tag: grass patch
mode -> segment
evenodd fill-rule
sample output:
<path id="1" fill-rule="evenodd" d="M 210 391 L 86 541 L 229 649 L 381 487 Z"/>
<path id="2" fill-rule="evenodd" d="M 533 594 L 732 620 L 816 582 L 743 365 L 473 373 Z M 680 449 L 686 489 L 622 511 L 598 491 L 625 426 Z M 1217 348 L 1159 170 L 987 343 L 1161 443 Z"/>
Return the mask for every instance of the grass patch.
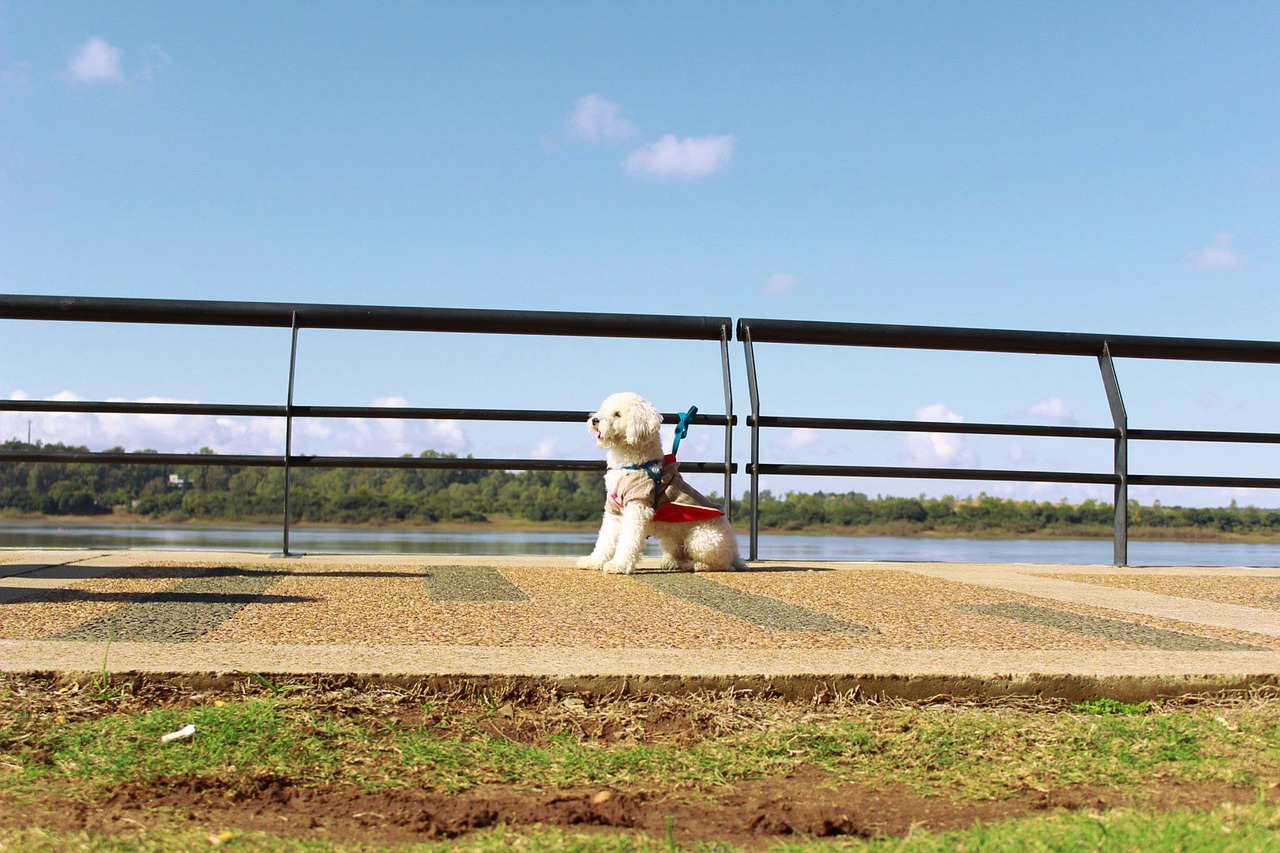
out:
<path id="1" fill-rule="evenodd" d="M 639 703 L 632 730 L 605 738 L 608 718 L 625 713 L 616 704 L 553 706 L 529 711 L 508 704 L 509 718 L 498 717 L 490 701 L 451 706 L 423 705 L 422 719 L 408 722 L 367 711 L 354 713 L 318 706 L 305 689 L 283 693 L 272 687 L 253 697 L 192 706 L 111 711 L 117 700 L 102 699 L 98 714 L 87 719 L 0 712 L 0 781 L 14 789 L 34 791 L 48 779 L 62 778 L 98 790 L 145 778 L 206 775 L 283 776 L 314 784 L 342 782 L 366 788 L 406 785 L 455 793 L 488 784 L 521 784 L 570 788 L 596 785 L 703 791 L 738 782 L 786 774 L 801 765 L 813 765 L 829 773 L 833 783 L 866 783 L 889 777 L 923 793 L 942 791 L 977 799 L 1006 798 L 1031 788 L 1077 785 L 1139 786 L 1154 775 L 1190 782 L 1217 781 L 1245 785 L 1280 776 L 1280 715 L 1266 704 L 1225 708 L 1168 708 L 1090 704 L 1052 712 L 1014 707 L 929 707 L 859 705 L 815 710 L 745 699 L 722 708 L 737 715 L 669 735 L 661 724 L 661 702 Z M 194 724 L 197 734 L 186 740 L 162 744 L 161 735 Z"/>
<path id="2" fill-rule="evenodd" d="M 1152 709 L 1151 702 L 1127 703 L 1107 697 L 1102 697 L 1073 705 L 1071 709 L 1074 713 L 1101 715 L 1107 716 L 1120 715 L 1129 716 L 1146 714 Z"/>
<path id="3" fill-rule="evenodd" d="M 900 786 L 914 796 L 952 803 L 1015 803 L 1044 792 L 1086 790 L 1128 808 L 1093 815 L 1080 811 L 879 842 L 871 849 L 1132 849 L 1134 838 L 1161 838 L 1155 848 L 1220 849 L 1225 841 L 1245 849 L 1277 827 L 1276 780 L 1280 778 L 1280 705 L 1273 696 L 1131 704 L 1103 700 L 1076 704 L 1044 702 L 877 704 L 836 697 L 809 704 L 737 694 L 691 697 L 612 697 L 500 692 L 469 696 L 315 681 L 286 686 L 247 677 L 236 689 L 205 693 L 176 688 L 159 693 L 146 683 L 73 685 L 0 674 L 0 815 L 8 804 L 39 816 L 42 802 L 99 803 L 126 785 L 163 789 L 176 779 L 236 795 L 257 780 L 284 780 L 289 786 L 458 796 L 495 787 L 507 792 L 619 792 L 646 802 L 713 801 L 744 785 L 802 778 L 813 788 Z M 16 825 L 0 816 L 0 844 L 10 849 L 194 849 L 227 827 L 193 828 L 152 815 L 161 827 L 136 838 L 42 824 Z M 546 829 L 498 827 L 468 833 L 450 849 L 503 849 L 515 840 L 525 849 L 649 850 L 687 843 L 678 824 L 643 837 L 617 832 L 577 834 L 570 825 Z M 1258 799 L 1253 806 L 1160 811 L 1149 807 L 1196 785 Z M 220 849 L 335 849 L 304 838 L 281 839 L 241 827 Z M 163 744 L 160 737 L 191 723 L 197 730 L 190 738 Z"/>

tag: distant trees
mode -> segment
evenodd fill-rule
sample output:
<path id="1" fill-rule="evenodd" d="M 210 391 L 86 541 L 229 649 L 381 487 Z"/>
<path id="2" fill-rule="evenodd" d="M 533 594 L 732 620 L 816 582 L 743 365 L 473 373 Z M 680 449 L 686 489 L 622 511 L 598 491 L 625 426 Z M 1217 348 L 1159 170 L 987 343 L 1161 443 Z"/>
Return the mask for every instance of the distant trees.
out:
<path id="1" fill-rule="evenodd" d="M 291 515 L 295 521 L 349 524 L 484 522 L 498 516 L 530 522 L 594 523 L 605 501 L 602 477 L 594 472 L 522 472 L 431 469 L 300 469 L 292 472 Z M 116 513 L 172 522 L 192 520 L 239 522 L 277 521 L 282 510 L 284 481 L 281 468 L 146 465 L 145 457 L 155 451 L 139 451 L 140 465 L 71 464 L 51 462 L 22 462 L 0 465 L 0 515 L 96 516 Z M 1112 523 L 1112 505 L 1091 500 L 1078 504 L 1009 500 L 982 494 L 972 498 L 872 497 L 862 493 L 790 493 L 779 497 L 766 490 L 759 497 L 760 525 L 764 530 L 837 532 L 882 535 L 1107 536 Z M 1130 503 L 1130 529 L 1151 536 L 1198 538 L 1227 535 L 1280 537 L 1280 511 L 1250 507 L 1200 508 L 1166 507 L 1157 502 L 1150 506 Z M 41 444 L 42 451 L 83 452 L 88 448 Z M 5 451 L 35 449 L 17 440 L 0 444 Z M 735 519 L 744 520 L 750 505 L 734 500 Z M 422 458 L 456 458 L 449 454 L 424 451 Z"/>
<path id="2" fill-rule="evenodd" d="M 949 495 L 938 498 L 869 497 L 861 493 L 790 493 L 780 498 L 765 490 L 758 499 L 761 529 L 797 531 L 823 530 L 894 535 L 932 534 L 937 535 L 1046 536 L 1073 537 L 1110 535 L 1114 509 L 1110 503 L 1087 500 L 1079 504 L 1010 500 L 982 494 L 974 498 L 959 498 Z M 1179 538 L 1195 538 L 1223 534 L 1263 537 L 1280 536 L 1280 509 L 1239 508 L 1234 502 L 1227 508 L 1190 508 L 1162 506 L 1159 502 L 1147 507 L 1131 501 L 1129 511 L 1131 531 L 1151 536 L 1166 535 Z M 735 502 L 735 516 L 741 518 L 748 510 L 746 502 Z"/>
<path id="3" fill-rule="evenodd" d="M 596 519 L 603 507 L 603 483 L 600 474 L 588 472 L 511 472 L 432 469 L 303 469 L 291 472 L 291 515 L 298 521 L 353 524 L 426 523 L 445 521 L 483 522 L 494 514 L 534 521 L 582 522 Z M 124 513 L 171 521 L 197 520 L 242 522 L 278 520 L 282 509 L 284 484 L 282 468 L 77 464 L 49 462 L 20 462 L 0 466 L 0 511 L 10 514 L 89 515 Z M 47 452 L 84 452 L 87 448 L 48 443 L 39 448 Z M 7 450 L 35 449 L 11 440 L 0 446 Z M 422 458 L 456 458 L 451 454 L 425 451 Z"/>

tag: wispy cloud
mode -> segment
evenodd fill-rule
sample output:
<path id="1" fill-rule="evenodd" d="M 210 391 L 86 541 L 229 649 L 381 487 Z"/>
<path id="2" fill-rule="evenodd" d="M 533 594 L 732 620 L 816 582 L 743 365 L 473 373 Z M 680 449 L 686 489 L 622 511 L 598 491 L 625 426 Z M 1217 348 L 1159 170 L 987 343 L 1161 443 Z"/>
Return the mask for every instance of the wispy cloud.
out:
<path id="1" fill-rule="evenodd" d="M 544 436 L 535 448 L 532 449 L 531 454 L 532 458 L 539 459 L 550 459 L 555 458 L 560 439 L 554 436 Z"/>
<path id="2" fill-rule="evenodd" d="M 284 446 L 284 424 L 283 419 L 110 414 L 0 412 L 0 440 L 11 438 L 26 439 L 29 420 L 33 439 L 46 443 L 60 443 L 100 450 L 118 446 L 130 450 L 150 449 L 162 452 L 194 452 L 204 446 L 223 454 L 280 454 Z M 416 454 L 428 449 L 459 454 L 471 447 L 469 438 L 459 422 L 450 420 L 411 421 L 370 418 L 299 419 L 294 422 L 294 451 L 300 453 L 343 456 Z M 372 401 L 371 405 L 381 407 L 407 407 L 405 398 L 395 397 Z M 76 402 L 84 399 L 67 390 L 49 399 Z M 131 402 L 166 403 L 196 401 L 151 397 Z M 10 399 L 30 399 L 21 392 L 14 392 Z M 127 402 L 117 398 L 108 402 Z"/>
<path id="3" fill-rule="evenodd" d="M 950 433 L 910 433 L 906 438 L 908 464 L 926 467 L 974 468 L 979 466 L 978 456 L 967 445 L 964 436 Z M 915 415 L 917 421 L 961 423 L 965 419 L 951 411 L 941 402 L 916 410 Z"/>
<path id="4" fill-rule="evenodd" d="M 121 64 L 122 51 L 118 48 L 114 47 L 98 36 L 93 36 L 87 39 L 70 61 L 66 70 L 67 77 L 73 81 L 90 85 L 103 84 L 123 84 L 125 80 Z"/>
<path id="5" fill-rule="evenodd" d="M 1222 397 L 1216 392 L 1211 390 L 1203 393 L 1197 399 L 1197 405 L 1202 408 L 1215 408 L 1221 406 L 1224 402 Z"/>
<path id="6" fill-rule="evenodd" d="M 13 61 L 0 71 L 0 84 L 19 89 L 24 88 L 30 85 L 33 66 L 29 61 Z"/>
<path id="7" fill-rule="evenodd" d="M 791 429 L 772 438 L 768 441 L 766 452 L 775 453 L 797 459 L 811 459 L 847 456 L 850 449 L 847 443 L 832 443 L 820 430 L 802 427 Z"/>
<path id="8" fill-rule="evenodd" d="M 796 428 L 789 432 L 778 441 L 779 445 L 790 450 L 805 450 L 813 448 L 819 441 L 819 434 L 817 430 L 809 428 Z"/>
<path id="9" fill-rule="evenodd" d="M 706 177 L 725 168 L 731 159 L 736 145 L 736 137 L 729 135 L 678 138 L 675 134 L 666 134 L 656 141 L 645 144 L 632 152 L 622 163 L 625 170 L 634 175 L 658 179 L 691 180 Z M 628 140 L 639 135 L 639 128 L 624 116 L 620 105 L 597 93 L 579 97 L 564 122 L 569 140 L 597 145 Z"/>
<path id="10" fill-rule="evenodd" d="M 1026 406 L 1020 413 L 1024 416 L 1051 423 L 1063 425 L 1075 425 L 1077 421 L 1072 412 L 1061 397 L 1053 396 Z"/>
<path id="11" fill-rule="evenodd" d="M 1191 268 L 1199 272 L 1227 272 L 1242 269 L 1245 265 L 1243 260 L 1232 246 L 1233 235 L 1227 232 L 1220 232 L 1215 235 L 1214 241 L 1191 258 L 1189 263 Z"/>
<path id="12" fill-rule="evenodd" d="M 625 168 L 632 174 L 661 179 L 690 180 L 709 176 L 726 167 L 731 159 L 735 146 L 735 138 L 730 135 L 678 139 L 674 134 L 667 134 L 660 139 L 637 150 L 624 161 Z"/>
<path id="13" fill-rule="evenodd" d="M 795 288 L 799 281 L 797 275 L 786 273 L 775 273 L 768 278 L 760 288 L 760 292 L 766 296 L 779 296 Z"/>
<path id="14" fill-rule="evenodd" d="M 589 94 L 578 99 L 566 122 L 571 138 L 581 141 L 599 143 L 629 139 L 637 135 L 638 131 L 634 124 L 622 117 L 619 105 L 598 94 Z"/>
<path id="15" fill-rule="evenodd" d="M 148 81 L 154 80 L 170 63 L 169 54 L 157 47 L 153 46 L 146 49 L 143 54 L 143 65 L 142 78 Z"/>

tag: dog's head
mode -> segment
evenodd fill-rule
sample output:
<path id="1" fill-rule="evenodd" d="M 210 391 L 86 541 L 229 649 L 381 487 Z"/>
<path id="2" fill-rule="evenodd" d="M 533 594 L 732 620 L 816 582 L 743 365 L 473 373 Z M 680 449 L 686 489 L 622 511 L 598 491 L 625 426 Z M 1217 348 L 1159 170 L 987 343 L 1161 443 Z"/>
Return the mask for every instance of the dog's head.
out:
<path id="1" fill-rule="evenodd" d="M 599 410 L 588 417 L 587 427 L 600 447 L 609 448 L 629 447 L 638 449 L 658 442 L 659 433 L 662 422 L 660 414 L 648 401 L 634 393 L 625 392 L 609 396 L 601 405 Z"/>

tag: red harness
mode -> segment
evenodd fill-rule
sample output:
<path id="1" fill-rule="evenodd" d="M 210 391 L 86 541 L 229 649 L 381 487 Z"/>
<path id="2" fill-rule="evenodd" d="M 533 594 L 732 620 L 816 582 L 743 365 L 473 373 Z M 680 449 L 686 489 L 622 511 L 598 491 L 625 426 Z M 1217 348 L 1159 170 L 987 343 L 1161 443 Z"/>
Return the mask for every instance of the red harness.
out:
<path id="1" fill-rule="evenodd" d="M 722 516 L 724 512 L 714 507 L 705 507 L 669 501 L 655 506 L 654 521 L 666 523 L 690 523 Z M 654 502 L 660 501 L 663 490 L 661 472 L 656 473 L 649 467 L 655 463 L 651 462 L 646 466 L 634 466 L 635 470 L 645 471 L 654 481 Z M 661 459 L 663 468 L 674 463 L 676 459 L 675 453 L 666 455 Z M 609 495 L 610 500 L 620 509 L 623 505 L 615 491 Z"/>

